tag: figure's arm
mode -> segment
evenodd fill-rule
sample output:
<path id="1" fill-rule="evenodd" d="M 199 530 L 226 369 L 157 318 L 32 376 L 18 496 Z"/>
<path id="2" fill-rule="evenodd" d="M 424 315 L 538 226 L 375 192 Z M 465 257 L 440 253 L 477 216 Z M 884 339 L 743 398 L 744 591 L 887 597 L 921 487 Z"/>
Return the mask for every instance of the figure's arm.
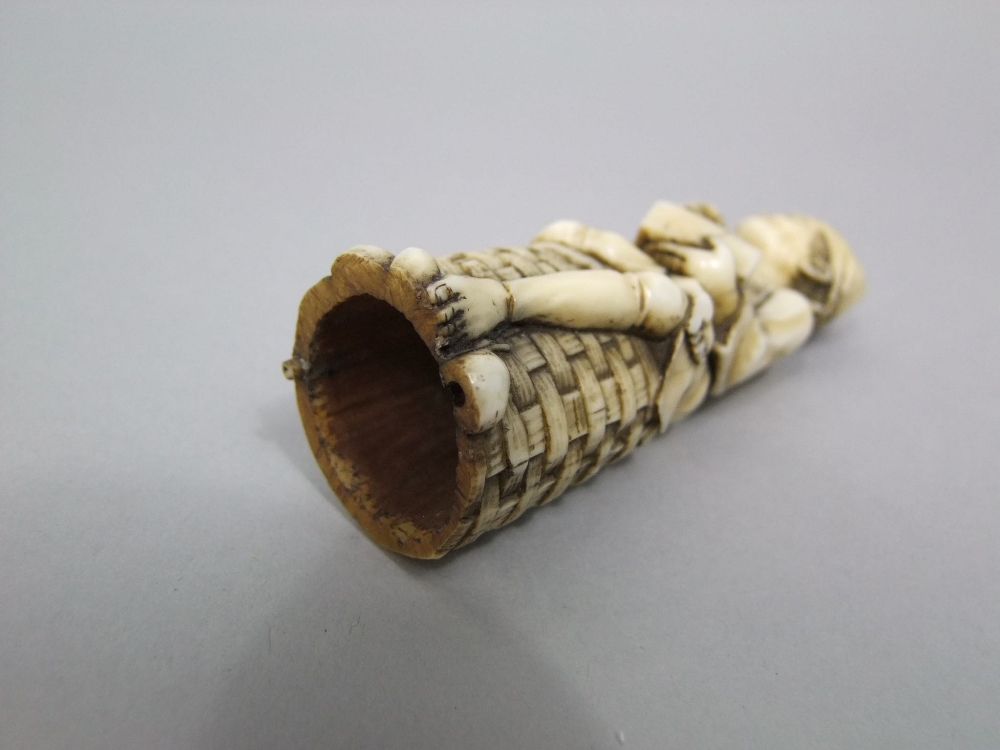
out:
<path id="1" fill-rule="evenodd" d="M 629 331 L 651 337 L 664 337 L 677 328 L 686 318 L 689 302 L 687 294 L 661 270 L 652 272 L 624 273 L 608 270 L 590 270 L 570 271 L 525 278 L 507 282 L 462 276 L 446 276 L 427 290 L 439 309 L 439 346 L 446 347 L 483 336 L 502 323 L 535 323 L 578 329 Z"/>
<path id="2" fill-rule="evenodd" d="M 752 270 L 760 257 L 759 250 L 725 228 L 718 213 L 709 207 L 687 207 L 665 202 L 657 202 L 642 220 L 636 243 L 647 254 L 655 258 L 673 273 L 696 279 L 713 299 L 716 324 L 725 324 L 738 310 L 741 302 L 740 283 Z"/>

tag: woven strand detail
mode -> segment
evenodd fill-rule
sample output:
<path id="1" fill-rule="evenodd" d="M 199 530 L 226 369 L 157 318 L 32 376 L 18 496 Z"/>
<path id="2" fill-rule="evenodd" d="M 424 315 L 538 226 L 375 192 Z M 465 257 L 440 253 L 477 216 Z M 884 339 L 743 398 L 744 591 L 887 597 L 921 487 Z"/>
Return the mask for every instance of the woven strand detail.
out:
<path id="1" fill-rule="evenodd" d="M 513 326 L 500 335 L 493 349 L 507 366 L 510 376 L 510 397 L 506 413 L 499 424 L 481 437 L 487 467 L 482 505 L 459 544 L 469 544 L 485 532 L 508 524 L 531 508 L 551 501 L 572 485 L 584 481 L 606 465 L 620 459 L 660 431 L 654 403 L 663 372 L 662 358 L 645 339 L 620 333 L 590 332 L 539 326 Z M 502 281 L 568 270 L 605 268 L 600 262 L 573 248 L 546 242 L 528 246 L 459 253 L 438 261 L 443 273 L 493 278 Z"/>

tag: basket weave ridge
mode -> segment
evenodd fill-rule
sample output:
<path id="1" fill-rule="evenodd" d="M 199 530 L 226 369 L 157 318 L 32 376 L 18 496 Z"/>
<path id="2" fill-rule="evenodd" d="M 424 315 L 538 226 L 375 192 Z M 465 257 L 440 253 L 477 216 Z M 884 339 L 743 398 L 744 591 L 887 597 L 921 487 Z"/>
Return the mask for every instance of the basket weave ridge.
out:
<path id="1" fill-rule="evenodd" d="M 507 412 L 499 424 L 476 438 L 483 501 L 469 509 L 446 548 L 469 544 L 485 532 L 505 526 L 531 508 L 552 501 L 573 484 L 584 481 L 606 465 L 621 458 L 659 432 L 660 426 L 654 403 L 673 341 L 655 342 L 620 333 L 585 332 L 553 327 L 515 326 L 504 332 L 492 348 L 508 367 L 511 386 Z M 492 278 L 503 281 L 561 271 L 606 268 L 602 263 L 572 248 L 554 243 L 538 243 L 529 246 L 460 253 L 438 260 L 442 273 Z"/>

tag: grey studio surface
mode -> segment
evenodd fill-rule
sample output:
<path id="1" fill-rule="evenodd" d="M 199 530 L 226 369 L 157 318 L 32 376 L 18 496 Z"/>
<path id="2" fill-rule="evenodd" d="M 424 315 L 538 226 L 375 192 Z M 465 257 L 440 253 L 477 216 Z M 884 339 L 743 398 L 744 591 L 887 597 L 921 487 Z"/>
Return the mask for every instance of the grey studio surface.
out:
<path id="1" fill-rule="evenodd" d="M 1000 417 L 996 387 L 1000 270 L 996 215 L 1000 200 L 1000 13 L 994 3 L 692 4 L 660 6 L 521 4 L 2 4 L 0 22 L 0 748 L 996 748 L 1000 742 Z M 382 551 L 348 517 L 314 464 L 281 363 L 290 353 L 299 298 L 343 249 L 363 241 L 397 251 L 414 244 L 437 254 L 524 241 L 552 219 L 573 218 L 628 234 L 655 199 L 713 201 L 731 222 L 757 211 L 796 211 L 826 218 L 850 240 L 869 277 L 868 297 L 799 352 L 549 505 L 439 562 L 417 562 Z"/>

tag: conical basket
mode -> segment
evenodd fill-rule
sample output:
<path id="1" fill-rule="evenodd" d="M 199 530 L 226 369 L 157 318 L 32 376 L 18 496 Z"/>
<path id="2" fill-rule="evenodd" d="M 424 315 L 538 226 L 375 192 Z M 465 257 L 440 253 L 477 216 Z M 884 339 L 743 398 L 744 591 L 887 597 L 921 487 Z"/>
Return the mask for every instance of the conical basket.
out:
<path id="1" fill-rule="evenodd" d="M 654 341 L 619 333 L 586 332 L 547 326 L 515 326 L 500 332 L 482 348 L 447 357 L 436 349 L 436 314 L 425 290 L 428 282 L 445 273 L 509 280 L 568 270 L 605 268 L 599 261 L 556 242 L 526 246 L 460 253 L 436 260 L 436 268 L 413 268 L 414 252 L 396 255 L 371 247 L 356 248 L 338 257 L 329 275 L 309 290 L 301 302 L 292 358 L 285 363 L 286 375 L 295 380 L 298 406 L 313 453 L 335 493 L 370 536 L 386 548 L 416 558 L 436 558 L 514 520 L 533 507 L 546 504 L 658 433 L 660 427 L 654 403 L 673 341 Z"/>

